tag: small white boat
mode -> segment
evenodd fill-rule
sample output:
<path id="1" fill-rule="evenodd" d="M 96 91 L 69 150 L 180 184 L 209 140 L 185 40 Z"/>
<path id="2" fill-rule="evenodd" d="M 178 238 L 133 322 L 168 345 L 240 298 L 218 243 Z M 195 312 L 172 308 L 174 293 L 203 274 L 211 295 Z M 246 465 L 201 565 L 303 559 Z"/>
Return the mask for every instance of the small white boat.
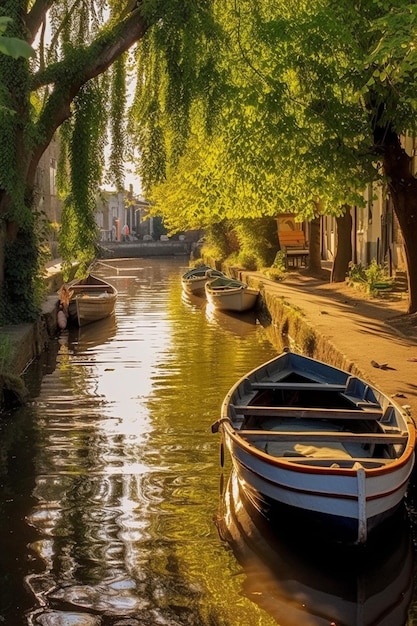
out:
<path id="1" fill-rule="evenodd" d="M 208 303 L 214 308 L 218 310 L 240 312 L 247 311 L 254 308 L 259 294 L 259 290 L 250 288 L 246 283 L 224 276 L 207 281 L 205 285 L 205 292 Z"/>
<path id="2" fill-rule="evenodd" d="M 109 283 L 90 274 L 86 278 L 75 280 L 62 286 L 59 292 L 60 300 L 63 309 L 67 316 L 69 321 L 76 324 L 81 327 L 91 323 L 111 316 L 114 312 L 117 296 L 117 290 Z"/>
<path id="3" fill-rule="evenodd" d="M 354 545 L 365 544 L 373 532 L 389 519 L 403 502 L 414 463 L 415 426 L 408 412 L 389 397 L 365 381 L 349 373 L 316 360 L 291 352 L 284 353 L 248 373 L 232 387 L 223 401 L 220 420 L 213 424 L 213 432 L 219 431 L 229 451 L 240 485 L 250 499 L 269 517 L 279 513 L 295 523 L 301 522 L 305 535 L 325 534 L 327 539 Z"/>
<path id="4" fill-rule="evenodd" d="M 181 281 L 183 289 L 188 295 L 205 296 L 205 286 L 206 282 L 214 277 L 220 277 L 225 276 L 223 272 L 212 268 L 210 266 L 204 265 L 189 270 L 182 275 Z"/>

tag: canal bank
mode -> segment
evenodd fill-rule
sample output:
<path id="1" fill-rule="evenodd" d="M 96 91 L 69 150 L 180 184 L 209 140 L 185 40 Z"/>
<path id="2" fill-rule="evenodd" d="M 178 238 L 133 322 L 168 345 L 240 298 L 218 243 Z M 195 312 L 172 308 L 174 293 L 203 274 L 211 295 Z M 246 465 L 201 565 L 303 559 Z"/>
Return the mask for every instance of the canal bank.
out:
<path id="1" fill-rule="evenodd" d="M 59 299 L 57 292 L 63 281 L 63 277 L 60 260 L 56 260 L 46 264 L 45 273 L 46 291 L 47 295 L 44 301 L 39 318 L 32 323 L 4 326 L 0 328 L 0 333 L 3 340 L 5 353 L 3 366 L 0 372 L 0 413 L 23 403 L 28 399 L 29 395 L 22 378 L 23 373 L 33 360 L 39 357 L 48 347 L 50 340 L 58 334 L 57 315 Z"/>
<path id="2" fill-rule="evenodd" d="M 413 318 L 405 316 L 407 301 L 404 296 L 392 293 L 389 297 L 372 299 L 344 283 L 331 283 L 325 277 L 317 278 L 308 275 L 303 271 L 290 271 L 283 282 L 275 282 L 267 279 L 260 273 L 230 268 L 229 273 L 260 289 L 260 315 L 263 323 L 271 325 L 273 331 L 272 336 L 276 333 L 276 345 L 282 343 L 281 336 L 285 336 L 290 344 L 315 358 L 331 363 L 366 379 L 390 395 L 397 395 L 400 404 L 410 407 L 412 415 L 417 416 L 417 386 L 414 382 L 417 378 L 417 326 L 412 324 Z M 57 335 L 56 317 L 57 295 L 50 295 L 44 305 L 40 320 L 36 323 L 2 328 L 1 332 L 9 335 L 13 354 L 12 364 L 8 371 L 19 380 L 22 373 L 29 363 L 47 347 L 49 339 Z M 62 280 L 60 276 L 60 263 L 49 265 L 48 278 L 55 292 Z M 129 249 L 138 253 L 135 244 L 120 244 L 113 252 L 113 257 L 128 258 Z M 23 391 L 19 388 L 14 399 L 9 388 L 0 395 L 0 404 L 5 408 L 5 400 L 21 400 Z M 167 252 L 166 242 L 161 242 Z"/>
<path id="3" fill-rule="evenodd" d="M 387 294 L 384 298 L 370 298 L 364 291 L 359 291 L 345 283 L 332 283 L 327 280 L 310 276 L 302 270 L 289 273 L 283 282 L 275 282 L 264 279 L 261 274 L 243 271 L 234 272 L 241 279 L 260 289 L 262 305 L 279 335 L 286 334 L 290 345 L 297 345 L 307 354 L 346 370 L 365 379 L 388 394 L 396 397 L 400 405 L 406 406 L 417 421 L 417 315 L 407 316 L 407 296 L 400 293 Z"/>
<path id="4" fill-rule="evenodd" d="M 2 355 L 0 350 L 0 413 L 21 404 L 27 400 L 28 392 L 23 381 L 22 375 L 30 363 L 41 355 L 47 348 L 50 340 L 58 334 L 59 330 L 57 326 L 58 299 L 57 292 L 63 282 L 63 276 L 60 259 L 55 259 L 47 264 L 45 268 L 46 294 L 48 294 L 42 307 L 39 319 L 32 323 L 0 327 L 0 336 L 5 339 L 5 346 L 6 358 L 2 360 Z M 185 240 L 144 241 L 135 240 L 124 242 L 105 242 L 100 247 L 100 259 L 124 258 L 183 257 L 187 263 L 197 243 Z M 74 264 L 74 275 L 77 264 Z"/>

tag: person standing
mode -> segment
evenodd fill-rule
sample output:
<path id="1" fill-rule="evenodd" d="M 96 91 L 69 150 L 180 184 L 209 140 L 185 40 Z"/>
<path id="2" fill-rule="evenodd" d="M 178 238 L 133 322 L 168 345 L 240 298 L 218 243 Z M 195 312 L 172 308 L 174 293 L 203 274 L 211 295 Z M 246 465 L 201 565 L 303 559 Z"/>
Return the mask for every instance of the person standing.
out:
<path id="1" fill-rule="evenodd" d="M 126 224 L 125 224 L 122 229 L 122 237 L 123 241 L 128 241 L 129 239 L 129 233 L 130 235 L 129 226 Z"/>

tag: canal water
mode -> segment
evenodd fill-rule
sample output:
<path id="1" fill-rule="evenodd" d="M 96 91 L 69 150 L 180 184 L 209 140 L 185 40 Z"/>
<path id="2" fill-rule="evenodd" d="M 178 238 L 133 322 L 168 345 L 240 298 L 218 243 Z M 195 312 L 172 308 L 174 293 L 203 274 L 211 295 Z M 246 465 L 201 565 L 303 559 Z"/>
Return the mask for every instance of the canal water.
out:
<path id="1" fill-rule="evenodd" d="M 248 370 L 273 357 L 279 350 L 272 329 L 261 324 L 253 311 L 238 317 L 209 310 L 203 298 L 188 299 L 182 294 L 180 276 L 188 268 L 185 258 L 104 260 L 96 265 L 95 273 L 115 285 L 119 292 L 115 317 L 84 328 L 65 330 L 26 374 L 32 402 L 0 421 L 0 625 L 93 626 L 396 626 L 417 624 L 412 535 L 409 519 L 399 519 L 396 536 L 371 553 L 357 555 L 329 554 L 270 528 L 240 495 L 227 457 L 222 468 L 218 436 L 211 433 L 211 424 L 218 418 L 222 399 L 232 384 Z"/>

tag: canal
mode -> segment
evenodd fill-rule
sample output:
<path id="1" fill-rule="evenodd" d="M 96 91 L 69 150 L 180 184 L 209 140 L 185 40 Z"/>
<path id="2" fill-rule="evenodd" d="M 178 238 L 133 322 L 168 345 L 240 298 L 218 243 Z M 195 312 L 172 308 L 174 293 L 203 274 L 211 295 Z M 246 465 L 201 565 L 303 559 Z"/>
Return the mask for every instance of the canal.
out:
<path id="1" fill-rule="evenodd" d="M 417 623 L 412 519 L 398 519 L 398 534 L 371 552 L 358 555 L 328 554 L 274 531 L 253 513 L 237 492 L 228 457 L 221 468 L 218 436 L 211 433 L 211 424 L 218 418 L 221 402 L 231 385 L 248 370 L 273 357 L 279 349 L 269 330 L 261 325 L 253 312 L 237 317 L 208 310 L 203 299 L 184 299 L 179 278 L 186 269 L 186 258 L 111 259 L 97 264 L 95 273 L 115 285 L 119 292 L 115 317 L 83 328 L 63 331 L 25 375 L 32 401 L 0 421 L 0 623 L 9 626 L 314 626 L 403 626 Z"/>

